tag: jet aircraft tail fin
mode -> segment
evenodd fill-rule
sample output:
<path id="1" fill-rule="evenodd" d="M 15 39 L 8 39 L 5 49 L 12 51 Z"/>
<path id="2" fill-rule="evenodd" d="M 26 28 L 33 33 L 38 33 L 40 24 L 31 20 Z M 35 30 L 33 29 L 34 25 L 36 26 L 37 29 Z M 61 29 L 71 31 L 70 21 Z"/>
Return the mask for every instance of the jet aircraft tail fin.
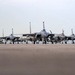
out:
<path id="1" fill-rule="evenodd" d="M 43 29 L 45 29 L 45 25 L 43 20 Z"/>
<path id="2" fill-rule="evenodd" d="M 62 28 L 62 33 L 64 36 L 64 30 Z"/>
<path id="3" fill-rule="evenodd" d="M 52 31 L 50 30 L 51 35 L 52 33 Z"/>
<path id="4" fill-rule="evenodd" d="M 12 29 L 12 35 L 14 35 L 13 28 Z"/>
<path id="5" fill-rule="evenodd" d="M 72 35 L 74 35 L 73 30 L 72 28 L 71 31 Z"/>

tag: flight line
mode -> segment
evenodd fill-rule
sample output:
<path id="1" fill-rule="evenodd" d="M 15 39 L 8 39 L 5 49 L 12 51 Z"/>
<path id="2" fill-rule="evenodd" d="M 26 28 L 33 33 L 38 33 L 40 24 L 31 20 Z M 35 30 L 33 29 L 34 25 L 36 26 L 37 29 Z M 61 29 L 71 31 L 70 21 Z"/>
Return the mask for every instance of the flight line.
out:
<path id="1" fill-rule="evenodd" d="M 32 33 L 31 30 L 31 22 L 30 25 L 30 33 L 28 34 L 22 34 L 22 37 L 18 37 L 14 35 L 13 28 L 12 29 L 12 33 L 8 36 L 6 36 L 0 37 L 0 43 L 7 44 L 9 40 L 10 42 L 10 44 L 15 44 L 17 41 L 18 45 L 20 42 L 25 42 L 27 45 L 30 41 L 31 42 L 34 44 L 42 42 L 42 44 L 46 44 L 50 42 L 51 43 L 53 44 L 56 43 L 54 44 L 59 43 L 63 43 L 61 44 L 65 43 L 66 45 L 69 40 L 72 42 L 73 45 L 75 42 L 74 43 L 75 38 L 75 34 L 73 32 L 73 29 L 71 29 L 71 33 L 72 33 L 70 36 L 66 36 L 64 33 L 64 31 L 63 29 L 61 34 L 56 34 L 52 33 L 51 29 L 50 32 L 48 32 L 46 31 L 44 21 L 43 24 L 43 29 L 39 32 Z"/>

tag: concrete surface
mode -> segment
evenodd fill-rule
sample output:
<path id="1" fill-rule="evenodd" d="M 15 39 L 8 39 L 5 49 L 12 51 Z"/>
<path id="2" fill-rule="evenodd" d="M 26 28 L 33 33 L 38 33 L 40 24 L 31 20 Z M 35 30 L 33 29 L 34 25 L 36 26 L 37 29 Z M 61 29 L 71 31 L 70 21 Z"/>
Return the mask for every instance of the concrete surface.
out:
<path id="1" fill-rule="evenodd" d="M 55 44 L 57 45 L 53 44 L 55 45 L 48 44 L 46 45 L 38 44 L 35 45 L 31 44 L 17 44 L 11 45 L 13 44 L 9 45 L 11 44 L 3 45 L 5 44 L 1 45 L 0 46 L 0 75 L 75 75 L 75 45 L 67 44 L 69 45 Z"/>

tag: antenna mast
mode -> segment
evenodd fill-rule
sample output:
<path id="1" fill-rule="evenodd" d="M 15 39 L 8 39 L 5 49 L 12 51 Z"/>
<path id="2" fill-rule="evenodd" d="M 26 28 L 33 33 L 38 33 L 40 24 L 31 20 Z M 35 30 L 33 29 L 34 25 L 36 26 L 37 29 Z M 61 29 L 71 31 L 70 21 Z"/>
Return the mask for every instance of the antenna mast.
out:
<path id="1" fill-rule="evenodd" d="M 2 29 L 2 35 L 4 38 L 4 29 Z"/>
<path id="2" fill-rule="evenodd" d="M 29 22 L 30 26 L 30 35 L 31 33 L 31 22 Z"/>

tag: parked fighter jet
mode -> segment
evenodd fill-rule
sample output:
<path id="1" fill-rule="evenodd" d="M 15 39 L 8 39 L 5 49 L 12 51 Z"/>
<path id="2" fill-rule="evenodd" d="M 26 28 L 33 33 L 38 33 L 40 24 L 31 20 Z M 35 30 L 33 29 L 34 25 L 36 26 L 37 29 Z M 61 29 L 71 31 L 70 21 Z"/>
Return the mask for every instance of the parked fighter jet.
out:
<path id="1" fill-rule="evenodd" d="M 4 39 L 5 41 L 5 45 L 9 39 L 14 45 L 15 40 L 17 40 L 21 37 L 18 37 L 14 36 L 13 31 L 13 27 L 12 29 L 12 34 L 9 35 L 11 36 L 7 36 L 3 37 L 5 36 L 1 37 L 0 38 L 0 39 Z"/>
<path id="2" fill-rule="evenodd" d="M 73 29 L 71 29 L 71 33 L 72 33 L 70 36 L 66 36 L 67 41 L 71 40 L 72 41 L 72 45 L 73 43 L 74 45 L 75 35 L 73 32 Z"/>
<path id="3" fill-rule="evenodd" d="M 64 40 L 65 42 L 65 38 L 64 31 L 63 29 L 61 34 L 54 34 L 54 36 L 49 38 L 51 39 L 50 40 L 52 44 L 55 43 L 62 42 L 62 44 Z M 51 33 L 53 32 L 51 31 L 50 31 Z"/>
<path id="4" fill-rule="evenodd" d="M 50 33 L 46 31 L 45 26 L 43 21 L 43 30 L 42 30 L 39 32 L 27 34 L 23 34 L 23 36 L 31 37 L 33 37 L 29 39 L 32 41 L 33 41 L 34 45 L 38 39 L 39 42 L 40 41 L 42 41 L 43 45 L 45 43 L 46 44 L 49 36 L 54 36 L 54 34 L 50 34 Z"/>

